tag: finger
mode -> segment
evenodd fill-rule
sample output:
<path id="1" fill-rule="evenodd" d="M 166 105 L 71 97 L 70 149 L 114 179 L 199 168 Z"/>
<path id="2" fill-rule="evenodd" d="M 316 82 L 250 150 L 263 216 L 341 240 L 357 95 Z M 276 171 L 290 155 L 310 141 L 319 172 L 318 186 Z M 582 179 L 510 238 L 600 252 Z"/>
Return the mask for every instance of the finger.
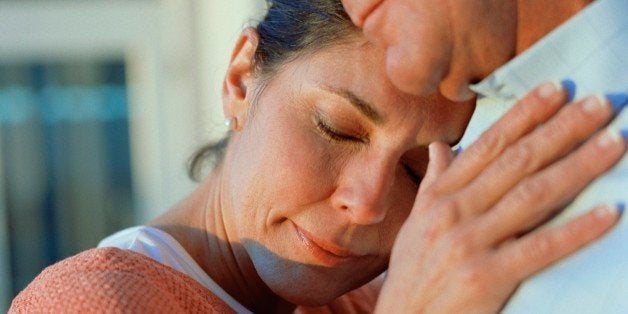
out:
<path id="1" fill-rule="evenodd" d="M 439 210 L 431 211 L 427 214 L 425 212 L 431 206 L 421 206 L 421 202 L 429 202 L 433 200 L 425 192 L 449 166 L 454 158 L 454 154 L 450 146 L 443 142 L 438 141 L 429 144 L 429 161 L 425 175 L 419 188 L 413 209 L 409 217 L 406 221 L 406 224 L 419 225 L 426 219 L 431 222 L 422 232 L 422 239 L 428 241 L 435 241 L 442 232 L 450 228 L 457 220 L 457 213 L 455 208 L 439 208 Z"/>
<path id="2" fill-rule="evenodd" d="M 612 105 L 605 99 L 600 97 L 592 96 L 564 108 L 553 118 L 508 148 L 474 180 L 465 188 L 460 193 L 459 197 L 466 200 L 463 216 L 470 216 L 484 211 L 494 205 L 499 200 L 513 187 L 524 178 L 533 174 L 566 155 L 609 121 L 613 115 Z M 473 197 L 481 194 L 483 197 Z"/>
<path id="3" fill-rule="evenodd" d="M 478 218 L 476 227 L 479 233 L 478 241 L 487 246 L 495 245 L 504 239 L 521 233 L 532 228 L 554 213 L 557 208 L 561 208 L 578 194 L 590 183 L 617 163 L 626 152 L 626 144 L 619 133 L 608 129 L 601 132 L 588 141 L 571 155 L 537 174 L 526 179 L 519 184 L 508 194 L 490 211 Z"/>
<path id="4" fill-rule="evenodd" d="M 520 282 L 539 271 L 599 238 L 617 222 L 620 216 L 618 208 L 613 206 L 604 205 L 574 219 L 562 226 L 542 229 L 529 234 L 514 242 L 495 251 L 493 257 L 495 262 L 505 268 L 504 273 L 512 274 L 509 280 Z"/>
<path id="5" fill-rule="evenodd" d="M 450 146 L 442 142 L 435 142 L 429 145 L 429 161 L 425 176 L 422 181 L 419 194 L 432 184 L 449 166 L 454 158 L 454 155 L 452 151 Z"/>
<path id="6" fill-rule="evenodd" d="M 566 94 L 560 85 L 549 82 L 538 87 L 522 99 L 499 120 L 494 124 L 454 161 L 448 171 L 442 175 L 435 189 L 444 193 L 455 191 L 466 185 L 480 173 L 498 156 L 509 146 L 533 130 L 539 125 L 550 119 L 562 107 L 566 100 Z"/>

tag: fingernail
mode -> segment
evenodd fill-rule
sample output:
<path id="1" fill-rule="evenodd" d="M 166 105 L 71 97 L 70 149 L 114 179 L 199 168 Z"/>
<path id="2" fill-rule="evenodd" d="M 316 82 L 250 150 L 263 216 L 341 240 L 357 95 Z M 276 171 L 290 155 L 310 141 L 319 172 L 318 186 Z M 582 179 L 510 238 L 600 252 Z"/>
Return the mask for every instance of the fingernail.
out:
<path id="1" fill-rule="evenodd" d="M 598 95 L 593 95 L 595 96 L 590 96 L 584 99 L 583 106 L 583 110 L 588 113 L 592 114 L 603 108 L 608 105 L 609 102 L 608 102 L 606 98 Z"/>
<path id="2" fill-rule="evenodd" d="M 562 88 L 566 91 L 567 97 L 568 102 L 572 102 L 574 99 L 576 92 L 576 85 L 574 81 L 570 79 L 565 79 L 561 81 Z"/>
<path id="3" fill-rule="evenodd" d="M 454 155 L 457 156 L 461 154 L 463 150 L 462 146 L 457 147 L 454 151 Z"/>
<path id="4" fill-rule="evenodd" d="M 560 85 L 559 85 L 554 82 L 547 82 L 549 83 L 544 83 L 539 89 L 538 94 L 541 98 L 545 99 L 549 99 L 550 98 L 561 88 Z"/>
<path id="5" fill-rule="evenodd" d="M 620 216 L 622 216 L 625 210 L 625 205 L 622 201 L 621 203 L 617 203 L 616 205 L 617 211 L 618 212 Z"/>
<path id="6" fill-rule="evenodd" d="M 610 216 L 621 215 L 620 207 L 616 206 L 608 205 L 603 205 L 598 207 L 598 208 L 594 210 L 594 213 L 597 218 L 604 218 Z"/>
<path id="7" fill-rule="evenodd" d="M 624 93 L 613 93 L 611 94 L 607 94 L 605 95 L 611 104 L 615 113 L 620 113 L 624 107 L 625 108 L 628 104 L 628 94 Z"/>
<path id="8" fill-rule="evenodd" d="M 430 159 L 435 158 L 436 145 L 435 143 L 431 143 L 428 147 L 428 151 L 429 157 Z"/>
<path id="9" fill-rule="evenodd" d="M 609 148 L 616 144 L 621 142 L 623 138 L 623 135 L 617 130 L 611 127 L 609 127 L 606 131 L 600 139 L 599 137 L 599 143 L 600 147 L 605 148 Z"/>

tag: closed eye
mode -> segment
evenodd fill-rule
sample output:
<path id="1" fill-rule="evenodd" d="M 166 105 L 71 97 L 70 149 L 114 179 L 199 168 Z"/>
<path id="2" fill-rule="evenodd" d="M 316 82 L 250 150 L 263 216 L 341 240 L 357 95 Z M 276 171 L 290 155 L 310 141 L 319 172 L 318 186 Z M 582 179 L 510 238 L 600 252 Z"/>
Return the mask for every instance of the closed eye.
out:
<path id="1" fill-rule="evenodd" d="M 324 121 L 323 117 L 318 116 L 316 119 L 316 125 L 318 130 L 328 139 L 332 141 L 340 142 L 363 143 L 368 143 L 368 138 L 351 135 L 345 133 L 337 130 L 328 123 Z M 411 181 L 418 187 L 422 180 L 422 176 L 417 173 L 413 168 L 404 162 L 402 166 Z"/>
<path id="2" fill-rule="evenodd" d="M 317 116 L 316 121 L 317 128 L 329 139 L 334 141 L 345 142 L 354 142 L 367 143 L 368 141 L 361 137 L 346 134 L 336 129 L 331 126 L 321 118 Z"/>

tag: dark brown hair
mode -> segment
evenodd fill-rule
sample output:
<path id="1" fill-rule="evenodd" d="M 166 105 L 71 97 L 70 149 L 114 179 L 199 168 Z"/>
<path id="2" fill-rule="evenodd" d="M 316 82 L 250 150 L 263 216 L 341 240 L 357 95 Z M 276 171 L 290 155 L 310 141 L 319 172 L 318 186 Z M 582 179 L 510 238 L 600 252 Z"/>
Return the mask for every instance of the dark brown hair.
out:
<path id="1" fill-rule="evenodd" d="M 344 10 L 340 0 L 267 0 L 267 12 L 263 20 L 257 24 L 256 29 L 259 35 L 259 42 L 254 61 L 257 75 L 262 81 L 270 79 L 283 65 L 295 59 L 350 39 L 357 34 L 357 30 Z M 229 141 L 229 134 L 226 137 L 215 143 L 211 143 L 199 149 L 190 159 L 188 173 L 193 180 L 200 180 L 202 170 L 204 165 L 208 163 L 216 167 L 222 160 L 224 153 Z"/>

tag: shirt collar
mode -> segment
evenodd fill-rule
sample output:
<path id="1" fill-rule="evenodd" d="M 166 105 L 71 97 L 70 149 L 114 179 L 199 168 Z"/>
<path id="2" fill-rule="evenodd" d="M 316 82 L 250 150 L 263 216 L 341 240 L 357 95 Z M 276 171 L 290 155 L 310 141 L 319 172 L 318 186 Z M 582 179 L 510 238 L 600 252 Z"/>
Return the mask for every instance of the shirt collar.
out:
<path id="1" fill-rule="evenodd" d="M 484 97 L 507 101 L 520 98 L 524 95 L 533 87 L 550 80 L 561 80 L 569 77 L 573 69 L 584 60 L 590 58 L 614 36 L 625 27 L 628 20 L 624 16 L 628 9 L 628 0 L 597 0 L 565 23 L 551 32 L 523 53 L 495 71 L 481 82 L 470 86 L 473 91 Z"/>

